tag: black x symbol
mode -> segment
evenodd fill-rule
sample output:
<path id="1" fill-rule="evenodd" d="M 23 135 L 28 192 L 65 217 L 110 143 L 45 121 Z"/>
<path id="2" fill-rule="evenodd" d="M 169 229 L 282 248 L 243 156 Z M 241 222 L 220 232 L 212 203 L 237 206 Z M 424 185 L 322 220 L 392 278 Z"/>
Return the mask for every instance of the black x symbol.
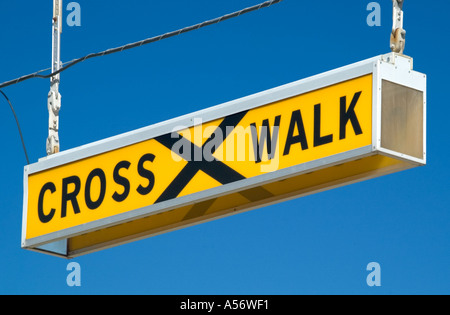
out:
<path id="1" fill-rule="evenodd" d="M 156 203 L 171 199 L 176 198 L 197 173 L 201 170 L 222 184 L 226 184 L 247 178 L 212 156 L 212 155 L 219 145 L 216 141 L 213 152 L 206 152 L 204 149 L 210 141 L 214 140 L 214 137 L 210 137 L 200 148 L 185 138 L 173 138 L 171 134 L 167 134 L 154 139 L 171 150 L 178 141 L 182 141 L 182 147 L 187 147 L 191 145 L 190 156 L 184 156 L 185 154 L 181 153 L 182 157 L 188 161 L 188 163 L 161 195 L 157 200 Z M 234 129 L 247 113 L 249 111 L 245 111 L 228 116 L 222 121 L 213 135 L 220 134 L 224 135 L 222 140 L 224 141 L 231 131 Z M 195 157 L 201 157 L 201 160 L 195 161 Z M 174 153 L 180 154 L 179 151 Z M 218 132 L 220 129 L 221 133 Z"/>

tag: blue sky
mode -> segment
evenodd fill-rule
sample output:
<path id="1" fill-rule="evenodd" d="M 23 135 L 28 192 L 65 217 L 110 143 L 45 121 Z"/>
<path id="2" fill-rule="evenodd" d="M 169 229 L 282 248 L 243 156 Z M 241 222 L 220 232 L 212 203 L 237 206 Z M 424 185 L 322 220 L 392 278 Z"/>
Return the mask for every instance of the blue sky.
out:
<path id="1" fill-rule="evenodd" d="M 423 167 L 332 190 L 106 250 L 75 259 L 81 266 L 82 287 L 69 287 L 66 283 L 66 267 L 69 261 L 20 249 L 22 214 L 23 168 L 26 163 L 14 120 L 6 101 L 0 100 L 0 129 L 2 141 L 0 195 L 0 251 L 0 294 L 450 294 L 450 210 L 448 147 L 448 97 L 449 45 L 446 37 L 450 5 L 447 1 L 426 3 L 407 0 L 405 4 L 406 54 L 413 57 L 415 69 L 428 75 L 428 165 Z M 242 97 L 388 52 L 391 26 L 391 0 L 380 1 L 382 16 L 380 28 L 366 25 L 368 1 L 309 1 L 285 0 L 280 4 L 193 32 L 133 50 L 84 62 L 63 73 L 61 79 L 62 109 L 60 115 L 60 137 L 62 150 L 69 149 Z M 62 37 L 62 61 L 160 34 L 200 22 L 259 3 L 255 0 L 213 0 L 122 1 L 78 0 L 82 10 L 80 27 L 64 27 Z M 39 1 L 3 1 L 0 5 L 0 82 L 6 81 L 50 66 L 52 0 Z M 44 155 L 48 121 L 47 98 L 50 80 L 34 79 L 3 89 L 14 105 L 20 121 L 31 161 L 35 162 Z M 382 287 L 368 287 L 366 265 L 373 261 L 381 265 Z"/>

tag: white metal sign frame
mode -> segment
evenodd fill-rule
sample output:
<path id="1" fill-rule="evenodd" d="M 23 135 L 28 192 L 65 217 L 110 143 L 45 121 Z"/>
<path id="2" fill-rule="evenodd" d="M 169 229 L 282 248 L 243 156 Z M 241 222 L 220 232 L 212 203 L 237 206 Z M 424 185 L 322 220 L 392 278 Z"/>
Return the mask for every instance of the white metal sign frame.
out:
<path id="1" fill-rule="evenodd" d="M 368 156 L 378 153 L 404 160 L 417 165 L 426 165 L 426 124 L 426 75 L 412 70 L 412 59 L 402 55 L 391 53 L 386 55 L 382 55 L 305 79 L 213 107 L 137 130 L 52 155 L 42 159 L 37 163 L 25 166 L 24 173 L 24 203 L 23 214 L 22 247 L 30 250 L 41 251 L 51 254 L 64 257 L 74 257 L 87 252 L 67 252 L 67 239 L 72 237 L 152 215 L 189 204 L 194 200 L 198 202 L 230 193 L 272 182 L 317 169 L 324 165 L 338 164 L 359 157 Z M 200 118 L 205 123 L 246 110 L 258 107 L 366 75 L 372 74 L 373 78 L 372 125 L 372 145 L 280 170 L 214 188 L 182 197 L 177 198 L 89 223 L 30 239 L 26 239 L 28 183 L 28 177 L 32 174 L 137 143 L 173 132 L 177 126 L 185 126 L 190 127 L 194 125 L 194 119 Z M 424 127 L 424 149 L 423 159 L 398 153 L 381 147 L 381 115 L 382 83 L 383 79 L 388 81 L 423 92 Z M 95 251 L 103 248 L 94 248 L 86 251 Z"/>

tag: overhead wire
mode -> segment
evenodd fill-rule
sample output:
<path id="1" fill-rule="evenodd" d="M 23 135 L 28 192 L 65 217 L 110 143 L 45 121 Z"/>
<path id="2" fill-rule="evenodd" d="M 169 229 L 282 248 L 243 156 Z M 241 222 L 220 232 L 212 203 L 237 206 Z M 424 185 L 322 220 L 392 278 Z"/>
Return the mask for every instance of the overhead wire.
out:
<path id="1" fill-rule="evenodd" d="M 21 140 L 23 148 L 27 162 L 27 164 L 30 164 L 29 159 L 26 148 L 23 136 L 19 122 L 19 121 L 13 106 L 11 102 L 5 93 L 1 90 L 0 91 L 0 92 L 5 98 L 9 104 L 10 107 L 15 119 L 17 125 Z"/>
<path id="2" fill-rule="evenodd" d="M 244 14 L 262 9 L 282 1 L 284 0 L 270 0 L 251 7 L 246 8 L 217 18 L 170 32 L 157 36 L 145 39 L 137 42 L 131 43 L 115 48 L 108 49 L 97 53 L 92 53 L 80 58 L 64 63 L 60 69 L 49 74 L 43 75 L 41 73 L 50 70 L 48 69 L 41 70 L 0 84 L 0 88 L 2 88 L 34 78 L 50 78 L 72 67 L 77 64 L 89 59 L 107 55 L 138 47 L 182 34 L 224 21 Z"/>

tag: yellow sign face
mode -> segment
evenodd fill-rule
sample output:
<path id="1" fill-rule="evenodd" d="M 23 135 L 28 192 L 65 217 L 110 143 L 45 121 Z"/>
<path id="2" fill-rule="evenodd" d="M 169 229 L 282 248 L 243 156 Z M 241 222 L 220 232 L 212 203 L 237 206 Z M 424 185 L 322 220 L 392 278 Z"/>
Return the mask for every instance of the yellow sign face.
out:
<path id="1" fill-rule="evenodd" d="M 145 207 L 257 176 L 371 145 L 372 141 L 372 74 L 334 85 L 224 117 L 213 121 L 204 122 L 194 119 L 194 127 L 179 126 L 171 133 L 29 175 L 27 200 L 26 239 L 31 239 L 114 216 Z"/>

